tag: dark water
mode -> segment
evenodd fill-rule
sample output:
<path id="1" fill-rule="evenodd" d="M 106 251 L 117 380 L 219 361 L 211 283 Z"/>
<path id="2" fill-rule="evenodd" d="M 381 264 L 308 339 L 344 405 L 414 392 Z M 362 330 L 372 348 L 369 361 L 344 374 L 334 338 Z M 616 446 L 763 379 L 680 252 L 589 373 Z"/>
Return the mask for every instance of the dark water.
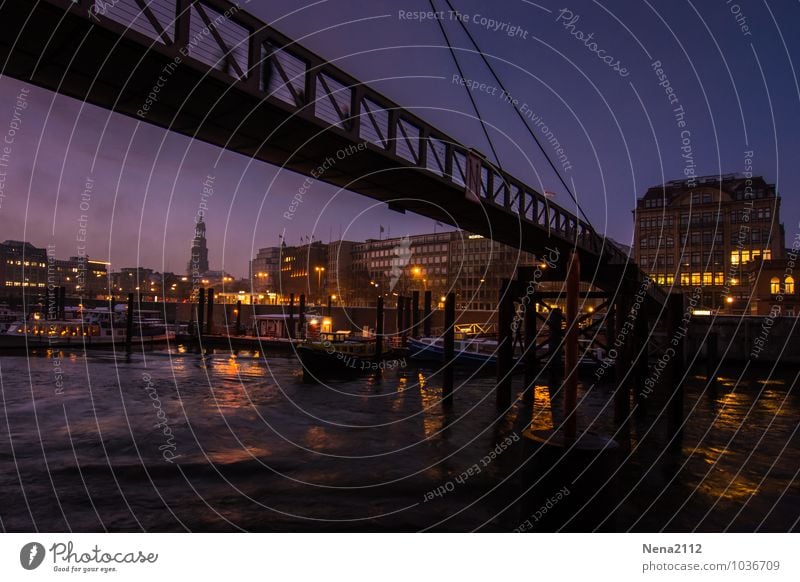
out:
<path id="1" fill-rule="evenodd" d="M 181 531 L 473 530 L 512 531 L 525 517 L 515 505 L 522 458 L 519 444 L 497 449 L 498 443 L 512 443 L 532 421 L 537 428 L 548 428 L 559 415 L 558 395 L 538 385 L 533 408 L 519 401 L 505 413 L 497 413 L 492 375 L 472 377 L 459 372 L 453 409 L 442 408 L 440 377 L 429 370 L 410 368 L 387 371 L 383 377 L 317 385 L 304 383 L 296 360 L 286 355 L 247 353 L 202 355 L 180 351 L 125 354 L 102 352 L 0 357 L 1 397 L 0 444 L 0 524 L 5 531 Z M 671 450 L 658 403 L 632 422 L 632 435 L 615 492 L 614 527 L 621 530 L 782 531 L 797 529 L 800 512 L 800 436 L 797 432 L 800 407 L 795 372 L 748 371 L 740 381 L 741 367 L 721 375 L 714 390 L 706 388 L 705 376 L 694 376 L 687 387 L 684 441 Z M 605 436 L 615 433 L 609 388 L 581 389 L 580 425 Z M 480 472 L 453 481 L 478 463 Z M 484 467 L 480 461 L 499 449 Z M 446 485 L 441 497 L 430 493 Z M 521 378 L 515 379 L 515 395 L 521 387 Z"/>

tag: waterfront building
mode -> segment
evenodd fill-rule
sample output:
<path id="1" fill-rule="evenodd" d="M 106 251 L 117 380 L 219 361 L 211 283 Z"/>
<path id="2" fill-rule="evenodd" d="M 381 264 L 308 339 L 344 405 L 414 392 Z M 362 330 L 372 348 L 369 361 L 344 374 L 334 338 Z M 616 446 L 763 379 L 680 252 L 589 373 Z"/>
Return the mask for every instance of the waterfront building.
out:
<path id="1" fill-rule="evenodd" d="M 5 296 L 12 296 L 21 295 L 22 291 L 33 288 L 42 293 L 47 286 L 48 262 L 47 249 L 36 247 L 28 242 L 6 240 L 0 246 L 0 292 Z"/>
<path id="2" fill-rule="evenodd" d="M 89 299 L 106 298 L 108 294 L 109 286 L 108 270 L 110 263 L 89 258 L 85 256 L 74 256 L 67 259 L 59 259 L 51 260 L 50 277 L 49 281 L 57 286 L 64 286 L 68 295 L 84 297 Z M 55 276 L 53 282 L 53 269 Z"/>
<path id="3" fill-rule="evenodd" d="M 360 291 L 361 298 L 368 300 L 378 295 L 408 295 L 414 291 L 431 291 L 436 305 L 441 305 L 446 294 L 451 291 L 456 293 L 456 305 L 458 309 L 482 310 L 495 310 L 498 302 L 502 278 L 514 278 L 518 267 L 536 265 L 536 257 L 478 235 L 457 231 L 418 235 L 379 240 L 372 239 L 353 247 L 353 268 L 356 273 L 364 273 L 368 279 L 367 288 Z"/>
<path id="4" fill-rule="evenodd" d="M 748 302 L 752 294 L 750 271 L 754 263 L 784 259 L 784 228 L 780 221 L 780 199 L 773 186 L 762 178 L 731 174 L 673 181 L 651 188 L 639 199 L 635 210 L 634 259 L 659 284 L 666 287 L 675 287 L 686 292 L 698 287 L 702 288 L 702 305 L 706 308 L 735 312 L 749 311 Z"/>

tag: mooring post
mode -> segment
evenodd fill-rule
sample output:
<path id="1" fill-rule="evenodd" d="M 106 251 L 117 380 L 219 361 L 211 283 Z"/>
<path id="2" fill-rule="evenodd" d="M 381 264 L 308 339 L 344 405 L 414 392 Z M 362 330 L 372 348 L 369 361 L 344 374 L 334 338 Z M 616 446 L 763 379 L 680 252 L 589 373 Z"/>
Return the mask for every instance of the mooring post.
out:
<path id="1" fill-rule="evenodd" d="M 404 315 L 405 301 L 402 295 L 397 295 L 396 312 L 396 337 L 400 337 L 404 328 L 405 324 L 404 319 Z"/>
<path id="2" fill-rule="evenodd" d="M 411 306 L 412 320 L 412 337 L 417 338 L 419 337 L 419 302 L 420 296 L 419 291 L 412 291 L 412 302 Z"/>
<path id="3" fill-rule="evenodd" d="M 128 301 L 126 319 L 126 346 L 130 349 L 132 343 L 133 327 L 134 293 L 128 293 Z"/>
<path id="4" fill-rule="evenodd" d="M 432 324 L 431 325 L 432 309 L 432 291 L 426 290 L 424 294 L 424 310 L 423 333 L 424 337 L 430 337 Z"/>
<path id="5" fill-rule="evenodd" d="M 444 323 L 445 329 L 444 333 L 443 378 L 443 403 L 451 406 L 453 398 L 453 371 L 455 356 L 455 293 L 451 292 L 446 295 L 444 318 Z"/>
<path id="6" fill-rule="evenodd" d="M 300 339 L 305 339 L 306 336 L 305 331 L 305 320 L 306 302 L 306 298 L 305 294 L 300 294 L 299 301 L 299 316 L 298 320 L 300 336 Z"/>
<path id="7" fill-rule="evenodd" d="M 716 379 L 716 375 L 715 371 L 718 365 L 718 352 L 717 348 L 718 344 L 717 337 L 717 333 L 713 332 L 708 332 L 706 338 L 706 370 L 707 382 L 711 387 Z"/>
<path id="8" fill-rule="evenodd" d="M 683 386 L 684 364 L 684 333 L 681 329 L 683 321 L 685 306 L 684 294 L 680 293 L 673 293 L 669 295 L 667 315 L 668 319 L 668 336 L 669 346 L 667 354 L 673 355 L 669 364 L 666 384 L 668 397 L 667 412 L 667 420 L 668 436 L 673 450 L 682 448 L 682 432 L 684 405 L 684 390 Z"/>
<path id="9" fill-rule="evenodd" d="M 638 351 L 634 366 L 633 398 L 637 408 L 636 409 L 637 414 L 644 415 L 647 410 L 647 398 L 643 398 L 643 389 L 649 375 L 648 353 L 649 339 L 649 327 L 644 306 L 639 309 L 634 325 L 635 333 L 634 331 L 635 342 L 633 347 L 634 351 Z"/>
<path id="10" fill-rule="evenodd" d="M 537 325 L 536 300 L 535 295 L 531 295 L 529 303 L 524 308 L 524 349 L 525 351 L 524 362 L 525 385 L 523 395 L 525 404 L 532 404 L 534 400 L 535 386 L 535 379 L 539 371 L 539 363 L 536 351 Z"/>
<path id="11" fill-rule="evenodd" d="M 384 301 L 382 296 L 377 298 L 376 314 L 375 339 L 375 357 L 377 358 L 381 357 L 383 350 L 384 320 Z"/>
<path id="12" fill-rule="evenodd" d="M 66 288 L 66 287 L 62 285 L 59 289 L 59 318 L 63 320 L 65 317 Z"/>
<path id="13" fill-rule="evenodd" d="M 509 407 L 511 399 L 512 383 L 513 351 L 513 333 L 512 328 L 513 306 L 513 299 L 511 291 L 511 282 L 507 279 L 501 280 L 498 310 L 498 356 L 496 362 L 496 404 L 499 409 L 505 409 Z"/>
<path id="14" fill-rule="evenodd" d="M 563 318 L 561 309 L 555 308 L 549 312 L 547 321 L 549 337 L 548 342 L 548 359 L 547 364 L 550 387 L 551 390 L 558 387 L 562 371 L 563 371 L 561 354 L 562 334 L 562 324 Z"/>
<path id="15" fill-rule="evenodd" d="M 213 324 L 214 297 L 214 289 L 210 287 L 207 291 L 207 310 L 206 333 L 210 336 L 213 332 L 214 327 Z"/>
<path id="16" fill-rule="evenodd" d="M 565 361 L 564 410 L 565 434 L 566 439 L 575 439 L 577 432 L 578 346 L 579 331 L 578 326 L 578 317 L 580 282 L 580 263 L 578 254 L 573 250 L 568 267 L 567 281 L 566 314 Z"/>
<path id="17" fill-rule="evenodd" d="M 235 331 L 237 336 L 241 334 L 241 316 L 242 304 L 241 300 L 237 300 L 236 309 L 236 326 Z"/>
<path id="18" fill-rule="evenodd" d="M 332 317 L 332 297 L 330 294 L 327 299 L 327 313 L 328 317 Z"/>
<path id="19" fill-rule="evenodd" d="M 627 433 L 629 429 L 630 397 L 629 384 L 630 386 L 632 344 L 627 334 L 623 334 L 622 330 L 626 329 L 626 319 L 629 314 L 629 303 L 627 299 L 630 295 L 628 290 L 622 289 L 618 295 L 615 311 L 615 326 L 620 337 L 618 341 L 620 345 L 616 345 L 616 338 L 612 344 L 616 355 L 614 369 L 616 384 L 616 389 L 614 393 L 614 413 L 615 423 L 620 429 L 621 440 L 627 440 Z"/>
<path id="20" fill-rule="evenodd" d="M 614 348 L 613 345 L 616 340 L 616 316 L 617 307 L 614 303 L 609 303 L 607 308 L 605 321 L 606 327 L 605 331 L 606 339 L 606 357 L 610 358 Z M 608 381 L 612 382 L 616 381 L 616 360 L 613 365 L 604 370 Z"/>
<path id="21" fill-rule="evenodd" d="M 199 288 L 198 293 L 197 320 L 197 333 L 198 339 L 202 337 L 204 329 L 205 305 L 205 288 Z"/>
<path id="22" fill-rule="evenodd" d="M 294 311 L 295 297 L 294 293 L 290 293 L 289 303 L 288 310 L 287 335 L 288 339 L 293 339 L 295 335 L 294 322 Z"/>

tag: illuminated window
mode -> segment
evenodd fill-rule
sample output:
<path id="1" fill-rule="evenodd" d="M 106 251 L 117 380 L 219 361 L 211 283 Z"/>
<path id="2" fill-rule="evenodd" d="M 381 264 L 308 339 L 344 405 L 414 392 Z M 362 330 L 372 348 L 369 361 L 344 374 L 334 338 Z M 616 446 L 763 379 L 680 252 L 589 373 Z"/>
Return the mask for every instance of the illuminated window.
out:
<path id="1" fill-rule="evenodd" d="M 688 286 L 690 283 L 690 275 L 687 273 L 681 273 L 680 276 L 680 284 L 683 286 Z"/>
<path id="2" fill-rule="evenodd" d="M 780 293 L 780 279 L 777 277 L 772 277 L 770 281 L 770 290 L 771 294 L 776 295 Z"/>
<path id="3" fill-rule="evenodd" d="M 669 285 L 673 285 L 675 280 L 675 279 L 674 275 L 670 275 L 672 274 L 666 276 L 666 284 Z"/>
<path id="4" fill-rule="evenodd" d="M 718 272 L 714 274 L 714 285 L 723 285 L 724 283 L 724 273 Z"/>
<path id="5" fill-rule="evenodd" d="M 763 252 L 763 259 L 766 260 L 771 260 L 771 250 L 769 249 L 765 249 Z"/>
<path id="6" fill-rule="evenodd" d="M 742 250 L 741 253 L 741 263 L 745 263 L 749 262 L 750 258 L 750 251 L 748 250 Z"/>
<path id="7" fill-rule="evenodd" d="M 793 277 L 789 276 L 788 275 L 785 279 L 785 293 L 790 294 L 794 294 L 794 281 Z"/>
<path id="8" fill-rule="evenodd" d="M 691 281 L 692 285 L 700 285 L 701 279 L 701 274 L 699 273 L 692 273 L 691 276 Z"/>
<path id="9" fill-rule="evenodd" d="M 711 285 L 712 283 L 712 273 L 710 272 L 704 272 L 702 277 L 703 283 L 703 285 Z"/>
<path id="10" fill-rule="evenodd" d="M 731 262 L 734 266 L 739 264 L 739 255 L 738 251 L 732 251 L 731 254 Z"/>

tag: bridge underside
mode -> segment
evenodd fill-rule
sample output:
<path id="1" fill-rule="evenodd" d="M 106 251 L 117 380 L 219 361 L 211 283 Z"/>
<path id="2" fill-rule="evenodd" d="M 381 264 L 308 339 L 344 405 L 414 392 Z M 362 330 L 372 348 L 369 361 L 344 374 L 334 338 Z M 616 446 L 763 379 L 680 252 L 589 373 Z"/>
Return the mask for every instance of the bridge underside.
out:
<path id="1" fill-rule="evenodd" d="M 266 97 L 250 79 L 233 82 L 226 74 L 181 55 L 176 47 L 159 44 L 148 50 L 139 37 L 94 24 L 82 11 L 60 7 L 54 3 L 5 2 L 0 9 L 0 52 L 4 74 L 191 137 L 308 176 L 329 157 L 337 161 L 317 179 L 389 204 L 394 208 L 413 212 L 533 253 L 542 253 L 546 246 L 559 248 L 565 256 L 577 246 L 564 232 L 555 237 L 547 228 L 534 226 L 502 206 L 493 202 L 469 200 L 462 185 L 418 167 L 398 155 L 387 155 L 386 149 L 353 138 L 353 133 L 320 121 L 310 106 L 298 108 Z M 619 290 L 620 281 L 642 279 L 638 268 L 616 258 L 612 266 L 605 251 L 589 250 L 578 246 L 584 278 L 609 291 Z M 165 80 L 145 116 L 139 115 L 160 77 Z M 336 152 L 349 150 L 360 143 L 366 143 L 358 152 L 336 159 Z M 180 66 L 168 67 L 178 59 Z"/>

